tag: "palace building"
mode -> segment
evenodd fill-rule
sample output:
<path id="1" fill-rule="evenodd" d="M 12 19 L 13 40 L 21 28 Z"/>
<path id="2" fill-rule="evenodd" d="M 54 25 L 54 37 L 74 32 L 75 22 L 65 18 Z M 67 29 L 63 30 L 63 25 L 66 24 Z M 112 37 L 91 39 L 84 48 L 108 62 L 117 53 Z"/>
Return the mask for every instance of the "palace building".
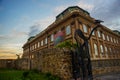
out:
<path id="1" fill-rule="evenodd" d="M 78 29 L 82 30 L 86 36 L 88 36 L 93 28 L 98 24 L 95 24 L 95 19 L 90 16 L 90 13 L 84 10 L 77 6 L 71 6 L 73 7 L 69 7 L 62 12 L 58 15 L 56 16 L 56 20 L 43 31 L 36 35 L 37 36 L 32 37 L 31 36 L 25 44 L 24 43 L 23 50 L 23 58 L 34 58 L 34 54 L 35 54 L 41 50 L 48 48 L 51 48 L 55 46 L 55 41 L 54 41 L 57 34 L 59 35 L 58 33 L 62 34 L 63 38 L 63 41 L 69 40 L 70 41 L 73 43 L 75 43 L 74 34 L 75 30 Z M 101 24 L 100 25 L 101 27 L 94 31 L 90 40 L 89 41 L 90 55 L 92 60 L 112 59 L 120 59 L 120 35 L 118 34 L 117 34 L 108 28 Z"/>
<path id="2" fill-rule="evenodd" d="M 23 45 L 23 54 L 22 59 L 28 60 L 26 62 L 23 60 L 21 67 L 23 67 L 27 69 L 36 69 L 46 73 L 47 72 L 49 72 L 54 75 L 58 75 L 62 80 L 70 80 L 74 78 L 74 71 L 73 65 L 71 60 L 74 59 L 72 55 L 62 49 L 57 48 L 53 48 L 59 43 L 64 41 L 68 41 L 72 44 L 75 44 L 76 42 L 74 36 L 76 29 L 80 29 L 87 38 L 90 34 L 93 28 L 97 26 L 99 24 L 100 27 L 98 28 L 93 32 L 91 37 L 89 41 L 89 51 L 91 60 L 92 68 L 92 73 L 94 77 L 102 74 L 115 73 L 120 72 L 120 36 L 119 31 L 113 31 L 103 25 L 99 23 L 95 23 L 97 20 L 91 17 L 89 12 L 86 11 L 77 6 L 71 6 L 73 7 L 69 7 L 62 12 L 58 15 L 56 16 L 56 20 L 43 31 L 38 34 L 35 36 L 30 37 L 27 42 Z M 83 43 L 83 40 L 81 39 L 80 38 L 79 42 Z M 82 66 L 81 64 L 79 67 L 80 70 L 80 66 Z M 22 63 L 20 62 L 19 62 L 20 64 Z M 79 73 L 82 74 L 82 72 Z"/>

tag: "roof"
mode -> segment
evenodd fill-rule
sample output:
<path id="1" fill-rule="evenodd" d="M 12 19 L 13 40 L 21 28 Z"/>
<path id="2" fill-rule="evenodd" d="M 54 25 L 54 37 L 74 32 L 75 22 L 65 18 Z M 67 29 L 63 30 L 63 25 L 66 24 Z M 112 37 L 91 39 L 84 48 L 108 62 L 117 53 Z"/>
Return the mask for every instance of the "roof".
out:
<path id="1" fill-rule="evenodd" d="M 67 11 L 69 11 L 69 9 L 78 9 L 88 14 L 89 16 L 90 14 L 90 13 L 83 9 L 77 6 L 73 6 L 69 7 L 56 16 L 56 20 L 61 14 L 63 14 Z"/>

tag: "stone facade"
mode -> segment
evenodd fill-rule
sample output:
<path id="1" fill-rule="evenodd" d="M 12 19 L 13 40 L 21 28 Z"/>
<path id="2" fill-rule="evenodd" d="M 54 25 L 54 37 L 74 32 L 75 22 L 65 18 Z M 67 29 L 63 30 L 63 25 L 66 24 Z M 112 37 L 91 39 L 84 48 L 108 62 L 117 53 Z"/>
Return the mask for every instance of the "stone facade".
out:
<path id="1" fill-rule="evenodd" d="M 42 72 L 46 73 L 48 72 L 54 75 L 60 76 L 59 77 L 63 80 L 71 80 L 73 77 L 72 66 L 72 62 L 71 64 L 72 57 L 70 53 L 70 50 L 56 48 L 52 48 L 50 49 L 45 49 L 40 51 L 33 56 L 35 57 L 30 60 L 31 65 L 30 63 L 29 66 L 30 67 L 32 68 L 30 69 L 36 69 Z M 120 59 L 105 59 L 103 60 L 92 60 L 92 67 L 93 77 L 96 77 L 104 74 L 119 73 L 120 71 Z M 22 67 L 24 66 L 22 65 L 21 65 Z"/>
<path id="2" fill-rule="evenodd" d="M 37 69 L 41 71 L 42 72 L 46 73 L 48 72 L 54 75 L 60 76 L 59 77 L 63 80 L 70 80 L 72 77 L 72 69 L 71 60 L 71 56 L 69 51 L 65 51 L 62 49 L 56 48 L 53 48 L 49 49 L 41 50 L 40 52 L 35 55 L 33 59 L 31 59 L 31 66 L 32 64 L 31 68 L 33 69 Z"/>
<path id="3" fill-rule="evenodd" d="M 82 9 L 77 6 L 72 6 L 74 7 L 69 7 L 57 16 L 56 15 L 56 20 L 43 31 L 35 36 L 33 39 L 33 37 L 29 39 L 28 40 L 23 46 L 23 58 L 29 59 L 30 69 L 37 69 L 43 72 L 50 72 L 53 74 L 59 74 L 61 78 L 65 78 L 66 79 L 70 78 L 70 76 L 66 77 L 59 72 L 63 70 L 61 70 L 63 66 L 62 65 L 70 63 L 68 62 L 63 64 L 64 58 L 66 62 L 66 60 L 69 60 L 69 55 L 65 54 L 63 54 L 65 53 L 58 50 L 57 52 L 55 49 L 51 50 L 50 49 L 54 47 L 55 36 L 58 32 L 62 32 L 64 35 L 64 40 L 62 41 L 66 41 L 68 40 L 72 42 L 70 43 L 76 43 L 74 37 L 74 33 L 76 29 L 80 29 L 84 34 L 87 38 L 94 27 L 98 25 L 98 24 L 95 23 L 96 20 L 90 16 L 90 14 L 86 11 Z M 92 60 L 93 74 L 97 76 L 98 75 L 99 75 L 111 72 L 117 72 L 120 70 L 119 66 L 120 58 L 120 35 L 115 33 L 114 32 L 103 25 L 101 24 L 99 24 L 100 28 L 94 31 L 89 41 L 89 49 L 91 60 Z M 72 70 L 68 71 L 68 69 L 69 69 L 67 65 L 67 71 L 65 69 L 65 72 L 70 72 Z M 83 43 L 83 42 L 80 38 L 78 42 Z M 66 73 L 63 73 L 64 74 L 66 75 Z M 64 70 L 62 71 L 64 72 Z M 56 51 L 53 51 L 54 50 Z M 53 69 L 54 68 L 56 69 Z M 55 71 L 57 72 L 54 72 Z"/>

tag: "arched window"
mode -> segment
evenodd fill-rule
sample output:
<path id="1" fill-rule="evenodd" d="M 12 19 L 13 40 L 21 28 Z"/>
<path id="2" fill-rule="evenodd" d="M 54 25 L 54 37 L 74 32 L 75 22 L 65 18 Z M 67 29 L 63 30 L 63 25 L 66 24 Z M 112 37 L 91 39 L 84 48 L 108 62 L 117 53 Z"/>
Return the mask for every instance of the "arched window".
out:
<path id="1" fill-rule="evenodd" d="M 87 26 L 83 24 L 83 30 L 86 34 L 88 31 Z"/>
<path id="2" fill-rule="evenodd" d="M 104 53 L 103 46 L 104 45 L 100 45 L 100 50 L 102 55 Z"/>
<path id="3" fill-rule="evenodd" d="M 66 28 L 66 35 L 69 35 L 71 33 L 71 29 L 69 24 Z"/>
<path id="4" fill-rule="evenodd" d="M 94 42 L 94 49 L 95 55 L 98 55 L 98 48 L 96 44 Z"/>

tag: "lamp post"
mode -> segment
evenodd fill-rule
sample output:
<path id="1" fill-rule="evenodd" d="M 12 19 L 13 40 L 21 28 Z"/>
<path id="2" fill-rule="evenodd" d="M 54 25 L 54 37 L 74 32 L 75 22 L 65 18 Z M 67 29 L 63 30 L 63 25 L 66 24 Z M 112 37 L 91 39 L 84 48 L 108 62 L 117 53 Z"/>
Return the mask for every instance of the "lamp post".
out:
<path id="1" fill-rule="evenodd" d="M 91 32 L 89 36 L 90 37 L 86 37 L 80 29 L 77 29 L 74 34 L 74 37 L 77 43 L 77 47 L 75 52 L 77 56 L 75 56 L 78 62 L 77 65 L 75 62 L 74 67 L 75 68 L 77 69 L 73 69 L 74 71 L 72 72 L 75 72 L 73 75 L 76 75 L 76 76 L 74 76 L 75 78 L 75 80 L 77 80 L 77 78 L 79 78 L 77 75 L 79 75 L 81 74 L 76 74 L 81 72 L 79 71 L 81 70 L 78 70 L 77 66 L 79 65 L 81 69 L 82 75 L 81 76 L 82 80 L 93 80 L 92 69 L 91 61 L 90 56 L 89 50 L 88 41 L 91 37 L 91 36 L 94 31 L 95 30 L 100 27 L 100 23 L 104 21 L 99 20 L 95 20 L 95 23 L 96 25 Z M 78 37 L 79 37 L 84 41 L 83 44 L 79 42 L 79 41 L 77 37 L 78 34 Z"/>

